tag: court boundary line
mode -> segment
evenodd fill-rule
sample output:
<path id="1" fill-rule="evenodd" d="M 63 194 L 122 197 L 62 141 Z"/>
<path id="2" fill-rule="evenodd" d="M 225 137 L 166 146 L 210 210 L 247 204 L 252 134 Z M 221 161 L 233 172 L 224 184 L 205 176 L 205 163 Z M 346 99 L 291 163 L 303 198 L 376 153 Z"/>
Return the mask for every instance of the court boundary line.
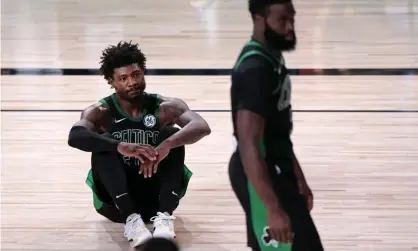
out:
<path id="1" fill-rule="evenodd" d="M 289 67 L 289 74 L 299 76 L 379 76 L 383 75 L 388 76 L 413 76 L 418 75 L 418 68 L 308 68 L 290 69 Z M 89 68 L 1 68 L 1 75 L 4 76 L 27 75 L 32 76 L 46 76 L 50 75 L 67 76 L 99 76 L 100 72 L 99 69 Z M 162 76 L 227 76 L 231 75 L 232 69 L 222 68 L 168 68 L 152 69 L 150 68 L 145 71 L 145 75 Z"/>
<path id="2" fill-rule="evenodd" d="M 376 109 L 372 110 L 362 109 L 316 109 L 296 109 L 292 112 L 299 113 L 418 113 L 418 110 L 385 109 L 385 110 Z M 9 113 L 10 112 L 36 112 L 41 113 L 68 112 L 66 113 L 75 112 L 82 112 L 82 109 L 1 109 L 1 112 Z M 201 113 L 229 113 L 232 111 L 229 109 L 193 109 L 193 111 Z"/>

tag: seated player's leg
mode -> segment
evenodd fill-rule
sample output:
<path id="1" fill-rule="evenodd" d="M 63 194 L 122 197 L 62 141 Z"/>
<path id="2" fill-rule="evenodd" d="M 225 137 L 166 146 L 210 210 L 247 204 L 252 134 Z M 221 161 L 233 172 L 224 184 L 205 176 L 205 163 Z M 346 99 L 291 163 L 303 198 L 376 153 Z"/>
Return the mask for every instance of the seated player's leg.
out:
<path id="1" fill-rule="evenodd" d="M 159 196 L 160 185 L 160 181 L 158 173 L 154 174 L 149 178 L 145 178 L 143 174 L 139 174 L 139 167 L 137 168 L 129 168 L 127 171 L 127 180 L 128 190 L 133 202 L 134 207 L 137 213 L 139 213 L 145 223 L 151 223 L 150 219 L 155 216 L 159 208 L 160 201 Z"/>
<path id="2" fill-rule="evenodd" d="M 154 237 L 176 238 L 175 237 L 173 222 L 174 217 L 172 215 L 175 209 L 178 207 L 181 193 L 183 189 L 185 189 L 184 185 L 185 167 L 184 163 L 185 155 L 185 147 L 181 146 L 170 150 L 168 155 L 160 164 L 157 171 L 160 182 L 159 198 L 160 198 L 159 208 L 156 216 L 152 219 L 154 223 Z M 158 143 L 160 143 L 178 131 L 180 130 L 175 127 L 168 126 L 161 131 L 159 135 Z"/>
<path id="3" fill-rule="evenodd" d="M 98 174 L 94 174 L 91 169 L 88 179 L 92 180 L 94 185 L 93 185 L 92 189 L 94 189 L 93 193 L 94 195 L 94 205 L 97 212 L 109 220 L 116 223 L 125 223 L 126 219 L 121 213 L 114 203 L 111 197 L 102 183 Z"/>
<path id="4" fill-rule="evenodd" d="M 103 198 L 104 196 L 107 203 L 103 203 L 102 207 L 97 210 L 100 214 L 113 221 L 118 222 L 125 223 L 125 236 L 133 247 L 138 246 L 148 239 L 152 237 L 151 233 L 145 226 L 140 214 L 136 213 L 130 194 L 127 188 L 127 180 L 125 168 L 118 153 L 106 152 L 101 153 L 92 153 L 92 168 L 93 178 L 95 182 L 94 186 L 99 188 Z"/>

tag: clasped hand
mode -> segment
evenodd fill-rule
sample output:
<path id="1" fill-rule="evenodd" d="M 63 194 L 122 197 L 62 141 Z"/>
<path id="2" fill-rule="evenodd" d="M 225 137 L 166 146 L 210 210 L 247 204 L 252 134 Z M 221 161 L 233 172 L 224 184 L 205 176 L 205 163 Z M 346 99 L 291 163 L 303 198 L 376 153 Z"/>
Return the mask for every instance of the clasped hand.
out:
<path id="1" fill-rule="evenodd" d="M 125 156 L 133 157 L 138 159 L 141 162 L 140 167 L 139 174 L 143 174 L 145 178 L 149 178 L 156 173 L 159 165 L 162 160 L 169 154 L 170 148 L 167 144 L 161 144 L 155 148 L 149 145 L 122 142 L 118 144 L 118 152 Z"/>

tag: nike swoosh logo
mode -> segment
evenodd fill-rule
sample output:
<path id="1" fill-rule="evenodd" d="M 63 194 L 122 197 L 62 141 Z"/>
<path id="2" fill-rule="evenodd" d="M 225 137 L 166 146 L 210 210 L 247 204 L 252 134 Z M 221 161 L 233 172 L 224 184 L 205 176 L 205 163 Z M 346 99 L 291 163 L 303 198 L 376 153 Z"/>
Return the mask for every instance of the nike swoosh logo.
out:
<path id="1" fill-rule="evenodd" d="M 176 194 L 173 190 L 172 194 L 176 196 L 178 196 L 178 194 Z"/>
<path id="2" fill-rule="evenodd" d="M 115 119 L 115 123 L 118 123 L 126 119 L 127 118 L 123 118 L 118 120 Z"/>
<path id="3" fill-rule="evenodd" d="M 281 170 L 279 166 L 277 165 L 275 165 L 275 168 L 278 175 L 282 174 L 281 173 Z"/>
<path id="4" fill-rule="evenodd" d="M 127 195 L 127 193 L 122 193 L 124 194 L 117 195 L 116 198 L 117 199 L 125 195 Z"/>

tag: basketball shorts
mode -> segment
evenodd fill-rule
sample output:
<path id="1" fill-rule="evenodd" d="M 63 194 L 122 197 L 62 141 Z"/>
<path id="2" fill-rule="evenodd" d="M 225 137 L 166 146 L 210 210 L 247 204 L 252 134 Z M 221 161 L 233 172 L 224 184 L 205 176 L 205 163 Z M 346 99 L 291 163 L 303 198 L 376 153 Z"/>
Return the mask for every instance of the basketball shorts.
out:
<path id="1" fill-rule="evenodd" d="M 232 187 L 246 215 L 247 241 L 247 246 L 256 251 L 323 251 L 323 249 L 319 235 L 309 212 L 306 199 L 299 194 L 295 176 L 292 171 L 292 159 L 283 160 L 275 164 L 276 168 L 269 168 L 269 170 L 278 170 L 271 174 L 274 189 L 279 200 L 291 221 L 294 234 L 294 239 L 292 244 L 279 243 L 270 238 L 267 223 L 267 212 L 264 205 L 257 195 L 251 184 L 249 183 L 244 171 L 239 155 L 236 151 L 231 157 L 229 165 L 229 176 Z"/>

